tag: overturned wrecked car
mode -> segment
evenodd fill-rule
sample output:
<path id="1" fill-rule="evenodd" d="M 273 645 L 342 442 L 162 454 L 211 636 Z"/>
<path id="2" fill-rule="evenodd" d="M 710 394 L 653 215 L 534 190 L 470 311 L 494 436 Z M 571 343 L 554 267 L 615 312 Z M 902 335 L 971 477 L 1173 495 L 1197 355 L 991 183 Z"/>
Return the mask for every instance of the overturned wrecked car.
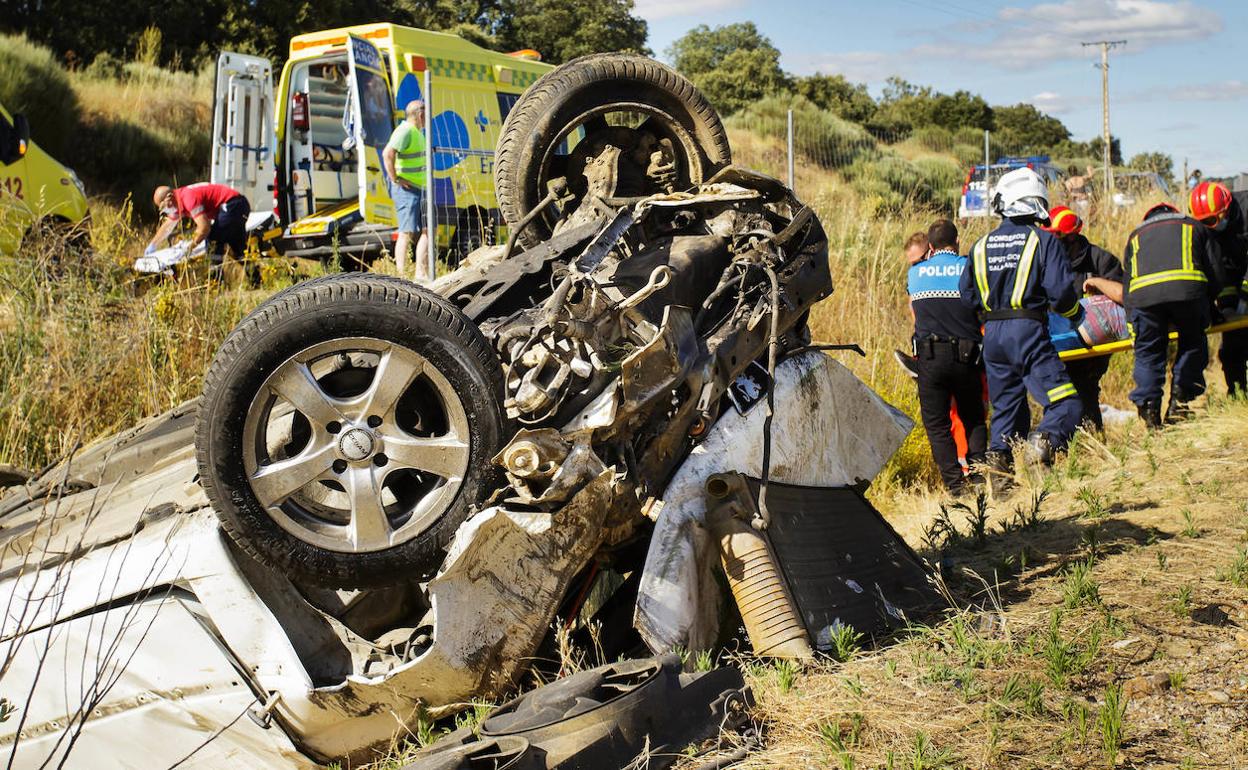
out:
<path id="1" fill-rule="evenodd" d="M 743 628 L 757 654 L 807 656 L 827 646 L 840 624 L 879 633 L 928 599 L 919 563 L 861 495 L 909 431 L 910 422 L 810 340 L 807 312 L 832 291 L 826 239 L 817 217 L 778 181 L 732 165 L 724 129 L 703 96 L 672 70 L 640 56 L 605 55 L 580 58 L 544 76 L 511 109 L 496 153 L 496 180 L 510 241 L 480 251 L 428 289 L 379 275 L 338 275 L 294 285 L 255 309 L 226 339 L 207 374 L 202 397 L 14 486 L 0 502 L 3 696 L 16 709 L 0 726 L 0 744 L 23 765 L 99 766 L 100 756 L 117 766 L 299 767 L 332 760 L 362 763 L 422 721 L 507 692 L 529 667 L 556 656 L 556 636 L 590 632 L 603 657 L 713 648 Z"/>

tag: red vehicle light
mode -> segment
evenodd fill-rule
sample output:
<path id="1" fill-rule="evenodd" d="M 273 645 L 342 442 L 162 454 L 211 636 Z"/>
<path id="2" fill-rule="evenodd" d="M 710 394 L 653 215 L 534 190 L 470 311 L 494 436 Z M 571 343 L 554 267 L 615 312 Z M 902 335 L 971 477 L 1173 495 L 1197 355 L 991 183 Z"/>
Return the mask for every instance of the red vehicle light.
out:
<path id="1" fill-rule="evenodd" d="M 308 95 L 304 92 L 294 92 L 292 100 L 292 123 L 295 129 L 301 131 L 305 131 L 309 130 L 310 125 L 308 103 Z"/>

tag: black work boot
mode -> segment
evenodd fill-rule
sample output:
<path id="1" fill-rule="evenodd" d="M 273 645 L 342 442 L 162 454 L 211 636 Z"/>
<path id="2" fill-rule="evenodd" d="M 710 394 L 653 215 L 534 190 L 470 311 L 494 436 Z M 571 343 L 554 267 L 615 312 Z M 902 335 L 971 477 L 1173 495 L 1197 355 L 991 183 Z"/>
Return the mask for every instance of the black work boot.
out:
<path id="1" fill-rule="evenodd" d="M 1054 450 L 1052 441 L 1048 434 L 1038 431 L 1032 431 L 1028 436 L 1024 448 L 1024 457 L 1029 465 L 1035 465 L 1051 466 L 1053 462 Z"/>
<path id="2" fill-rule="evenodd" d="M 1012 456 L 1007 452 L 988 451 L 985 456 L 983 468 L 989 490 L 993 497 L 1000 497 L 1006 495 L 1014 486 Z"/>
<path id="3" fill-rule="evenodd" d="M 1190 406 L 1190 400 L 1177 397 L 1173 393 L 1167 407 L 1165 421 L 1169 423 L 1181 422 L 1191 417 L 1193 412 Z"/>
<path id="4" fill-rule="evenodd" d="M 1158 429 L 1162 427 L 1161 405 L 1159 401 L 1150 401 L 1136 405 L 1140 417 L 1149 430 Z"/>

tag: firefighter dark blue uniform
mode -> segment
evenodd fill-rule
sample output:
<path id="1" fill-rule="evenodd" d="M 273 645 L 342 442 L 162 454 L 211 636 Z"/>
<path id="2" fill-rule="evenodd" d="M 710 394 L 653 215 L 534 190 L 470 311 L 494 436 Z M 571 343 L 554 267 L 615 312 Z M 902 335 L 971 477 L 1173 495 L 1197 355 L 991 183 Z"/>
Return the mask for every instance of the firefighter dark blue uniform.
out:
<path id="1" fill-rule="evenodd" d="M 1008 457 L 1011 442 L 1027 435 L 1030 424 L 1027 392 L 1044 408 L 1042 420 L 1028 439 L 1037 443 L 1040 460 L 1051 460 L 1050 450 L 1062 449 L 1076 429 L 1083 413 L 1075 388 L 1049 336 L 1047 318 L 1048 308 L 1078 324 L 1082 312 L 1075 289 L 1075 277 L 1056 236 L 1037 227 L 1035 217 L 1005 218 L 999 227 L 976 243 L 971 252 L 971 266 L 961 277 L 960 288 L 963 303 L 981 308 L 985 319 L 984 360 L 992 409 L 989 450 L 997 457 Z"/>
<path id="2" fill-rule="evenodd" d="M 1198 222 L 1165 204 L 1152 208 L 1129 237 L 1123 258 L 1127 281 L 1123 298 L 1135 339 L 1134 389 L 1129 396 L 1147 425 L 1155 427 L 1161 424 L 1161 403 L 1164 391 L 1169 333 L 1173 327 L 1178 336 L 1167 419 L 1185 416 L 1188 402 L 1205 392 L 1204 370 L 1208 362 L 1208 342 L 1206 336 L 1213 301 L 1226 279 L 1221 253 L 1208 230 Z"/>
<path id="3" fill-rule="evenodd" d="M 950 401 L 954 402 L 966 434 L 967 445 L 966 460 L 973 469 L 984 461 L 987 441 L 983 399 L 980 325 L 975 312 L 961 303 L 959 282 L 969 260 L 946 247 L 908 269 L 908 293 L 915 318 L 914 349 L 917 360 L 917 383 L 921 415 L 935 461 L 945 484 L 954 493 L 965 491 L 971 481 L 964 477 L 952 431 Z"/>
<path id="4" fill-rule="evenodd" d="M 1232 193 L 1230 206 L 1226 216 L 1211 228 L 1215 240 L 1219 245 L 1226 275 L 1226 283 L 1219 293 L 1216 306 L 1226 315 L 1235 315 L 1248 301 L 1248 217 L 1244 214 L 1248 206 L 1248 190 Z M 1248 328 L 1223 333 L 1221 346 L 1218 353 L 1228 391 L 1248 395 Z"/>

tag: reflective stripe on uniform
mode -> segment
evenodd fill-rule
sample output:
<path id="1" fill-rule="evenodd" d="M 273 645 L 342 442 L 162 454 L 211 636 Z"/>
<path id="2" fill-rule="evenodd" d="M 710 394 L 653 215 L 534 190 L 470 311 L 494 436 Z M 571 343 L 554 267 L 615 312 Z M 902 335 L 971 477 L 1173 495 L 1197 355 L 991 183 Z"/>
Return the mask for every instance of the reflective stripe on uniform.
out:
<path id="1" fill-rule="evenodd" d="M 1061 311 L 1054 308 L 1055 311 L 1064 318 L 1072 318 L 1076 316 L 1080 308 L 1080 304 L 1077 299 L 1068 311 Z"/>
<path id="2" fill-rule="evenodd" d="M 1066 383 L 1048 390 L 1046 394 L 1050 403 L 1058 401 L 1076 394 L 1076 389 L 1072 383 Z"/>
<path id="3" fill-rule="evenodd" d="M 1194 271 L 1192 251 L 1192 241 L 1193 233 L 1191 225 L 1186 224 L 1182 226 L 1181 252 L 1182 256 L 1182 269 L 1186 271 Z"/>
<path id="4" fill-rule="evenodd" d="M 1138 276 L 1139 242 L 1139 237 L 1137 234 L 1132 240 L 1131 276 L 1133 278 Z"/>
<path id="5" fill-rule="evenodd" d="M 1039 245 L 1039 238 L 1034 231 L 1030 231 L 1016 270 L 1014 284 L 1010 300 L 1012 308 L 1021 309 L 1035 254 Z"/>
<path id="6" fill-rule="evenodd" d="M 973 250 L 974 273 L 982 304 L 986 310 L 990 310 L 988 301 L 989 297 L 989 289 L 987 277 L 986 237 L 980 239 L 976 244 Z"/>
<path id="7" fill-rule="evenodd" d="M 1129 281 L 1128 291 L 1133 292 L 1157 284 L 1175 281 L 1192 281 L 1206 283 L 1208 279 L 1203 272 L 1196 270 L 1181 270 L 1177 269 L 1157 272 L 1140 277 L 1134 277 Z"/>

